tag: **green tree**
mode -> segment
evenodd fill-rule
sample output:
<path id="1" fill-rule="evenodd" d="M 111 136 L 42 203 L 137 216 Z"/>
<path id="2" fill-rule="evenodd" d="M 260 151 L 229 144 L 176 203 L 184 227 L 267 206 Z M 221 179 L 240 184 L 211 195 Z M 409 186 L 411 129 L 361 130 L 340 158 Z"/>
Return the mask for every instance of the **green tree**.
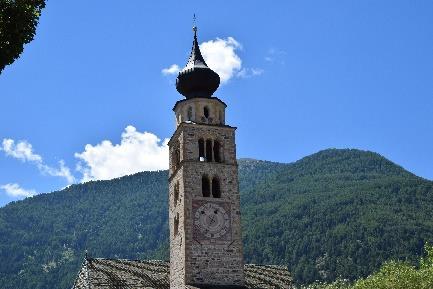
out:
<path id="1" fill-rule="evenodd" d="M 405 262 L 401 262 L 391 261 L 384 264 L 378 272 L 362 280 L 357 281 L 354 285 L 353 289 L 409 289 L 407 288 L 416 289 L 424 289 L 433 288 L 433 247 L 427 245 L 425 246 L 426 256 L 420 260 L 419 268 Z"/>
<path id="2" fill-rule="evenodd" d="M 25 45 L 33 40 L 36 32 L 36 29 L 42 9 L 45 7 L 45 0 L 0 0 L 0 73 L 2 72 L 6 65 L 12 64 L 22 53 Z"/>
<path id="3" fill-rule="evenodd" d="M 364 279 L 361 279 L 355 282 L 351 285 L 348 281 L 340 280 L 328 284 L 324 283 L 318 283 L 307 286 L 302 286 L 301 289 L 428 289 L 433 288 L 433 246 L 425 245 L 424 249 L 426 254 L 426 256 L 420 259 L 419 266 L 412 265 L 406 262 L 398 261 L 391 261 L 387 262 L 381 267 L 379 271 Z"/>

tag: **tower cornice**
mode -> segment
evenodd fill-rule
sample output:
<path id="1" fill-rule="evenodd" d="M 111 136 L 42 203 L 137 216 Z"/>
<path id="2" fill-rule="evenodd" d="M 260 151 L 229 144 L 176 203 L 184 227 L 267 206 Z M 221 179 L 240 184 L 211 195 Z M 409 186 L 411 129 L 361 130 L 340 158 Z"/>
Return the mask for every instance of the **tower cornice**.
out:
<path id="1" fill-rule="evenodd" d="M 203 98 L 196 97 L 198 98 L 193 98 L 178 100 L 175 104 L 172 110 L 175 111 L 177 106 L 182 103 L 191 101 L 195 101 L 201 99 L 205 99 L 207 100 L 212 99 L 217 101 L 224 105 L 226 108 L 227 106 L 227 104 L 223 101 L 217 97 Z"/>

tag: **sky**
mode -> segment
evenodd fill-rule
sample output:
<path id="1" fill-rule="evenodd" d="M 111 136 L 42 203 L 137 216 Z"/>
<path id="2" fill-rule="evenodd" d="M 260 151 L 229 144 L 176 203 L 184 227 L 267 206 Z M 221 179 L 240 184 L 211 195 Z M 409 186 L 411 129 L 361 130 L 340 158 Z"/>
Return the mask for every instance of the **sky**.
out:
<path id="1" fill-rule="evenodd" d="M 27 45 L 21 57 L 0 74 L 0 206 L 34 195 L 59 190 L 71 184 L 100 179 L 108 179 L 145 170 L 159 170 L 168 168 L 167 141 L 176 128 L 172 108 L 176 101 L 183 98 L 175 89 L 176 72 L 186 64 L 192 43 L 192 17 L 196 14 L 200 47 L 209 66 L 221 75 L 222 83 L 215 95 L 227 103 L 226 123 L 237 127 L 237 154 L 240 159 L 245 157 L 287 163 L 327 148 L 355 148 L 377 152 L 419 176 L 433 181 L 433 1 L 364 0 L 359 1 L 165 1 L 56 0 L 47 2 L 47 7 L 43 11 L 34 41 Z"/>

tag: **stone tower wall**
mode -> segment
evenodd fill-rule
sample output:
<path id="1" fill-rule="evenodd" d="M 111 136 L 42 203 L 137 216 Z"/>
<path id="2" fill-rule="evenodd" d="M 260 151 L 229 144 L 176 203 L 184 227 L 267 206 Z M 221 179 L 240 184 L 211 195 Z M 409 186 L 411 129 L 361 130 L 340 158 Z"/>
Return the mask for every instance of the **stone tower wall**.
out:
<path id="1" fill-rule="evenodd" d="M 184 178 L 187 189 L 185 196 L 185 233 L 186 249 L 185 253 L 186 269 L 186 279 L 188 284 L 238 285 L 243 284 L 243 257 L 239 201 L 237 165 L 225 164 L 217 164 L 205 162 L 192 162 L 185 164 L 185 174 Z M 211 176 L 217 176 L 221 181 L 221 198 L 212 198 L 210 201 L 227 205 L 230 211 L 231 225 L 231 230 L 227 234 L 231 237 L 220 241 L 216 240 L 195 239 L 193 232 L 194 228 L 194 219 L 193 202 L 208 201 L 210 199 L 202 196 L 201 179 L 203 172 Z"/>
<path id="2" fill-rule="evenodd" d="M 180 122 L 169 143 L 170 153 L 169 201 L 170 219 L 170 274 L 171 288 L 185 288 L 185 285 L 209 284 L 214 285 L 244 285 L 243 257 L 240 212 L 240 201 L 238 185 L 235 138 L 235 128 L 221 124 L 217 125 L 189 122 Z M 226 214 L 227 218 L 230 222 L 229 230 L 221 236 L 209 238 L 202 235 L 197 229 L 197 225 L 194 221 L 199 207 L 207 203 L 217 204 Z M 217 141 L 220 145 L 220 159 L 217 163 L 213 158 L 205 160 L 199 157 L 199 139 L 213 143 Z M 204 175 L 210 179 L 218 178 L 220 186 L 220 197 L 204 197 L 202 190 L 202 179 Z M 196 102 L 196 100 L 187 100 L 182 102 L 184 107 L 188 107 L 190 101 Z M 215 104 L 222 108 L 221 103 L 218 99 Z M 176 105 L 176 110 L 182 107 Z"/>
<path id="3" fill-rule="evenodd" d="M 169 217 L 170 239 L 170 280 L 171 288 L 185 288 L 185 237 L 184 239 L 185 231 L 184 220 L 185 212 L 184 195 L 183 168 L 180 168 L 176 173 L 173 179 L 170 180 L 169 185 Z M 177 234 L 174 229 L 176 218 L 178 222 Z M 175 190 L 179 194 L 175 197 Z"/>

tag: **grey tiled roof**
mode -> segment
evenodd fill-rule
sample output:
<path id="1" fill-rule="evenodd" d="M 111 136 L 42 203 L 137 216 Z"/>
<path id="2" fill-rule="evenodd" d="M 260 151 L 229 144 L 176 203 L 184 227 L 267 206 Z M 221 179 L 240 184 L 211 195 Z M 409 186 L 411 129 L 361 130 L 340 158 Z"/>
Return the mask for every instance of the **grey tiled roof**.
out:
<path id="1" fill-rule="evenodd" d="M 83 264 L 72 288 L 77 289 L 143 289 L 147 288 L 160 289 L 169 289 L 169 262 L 154 260 L 144 261 L 116 259 L 87 258 Z M 286 267 L 282 266 L 268 265 L 257 265 L 245 264 L 246 284 L 246 289 L 263 289 L 292 288 L 292 279 Z M 198 287 L 205 288 L 219 289 L 221 287 Z M 226 288 L 237 289 L 233 287 Z"/>

